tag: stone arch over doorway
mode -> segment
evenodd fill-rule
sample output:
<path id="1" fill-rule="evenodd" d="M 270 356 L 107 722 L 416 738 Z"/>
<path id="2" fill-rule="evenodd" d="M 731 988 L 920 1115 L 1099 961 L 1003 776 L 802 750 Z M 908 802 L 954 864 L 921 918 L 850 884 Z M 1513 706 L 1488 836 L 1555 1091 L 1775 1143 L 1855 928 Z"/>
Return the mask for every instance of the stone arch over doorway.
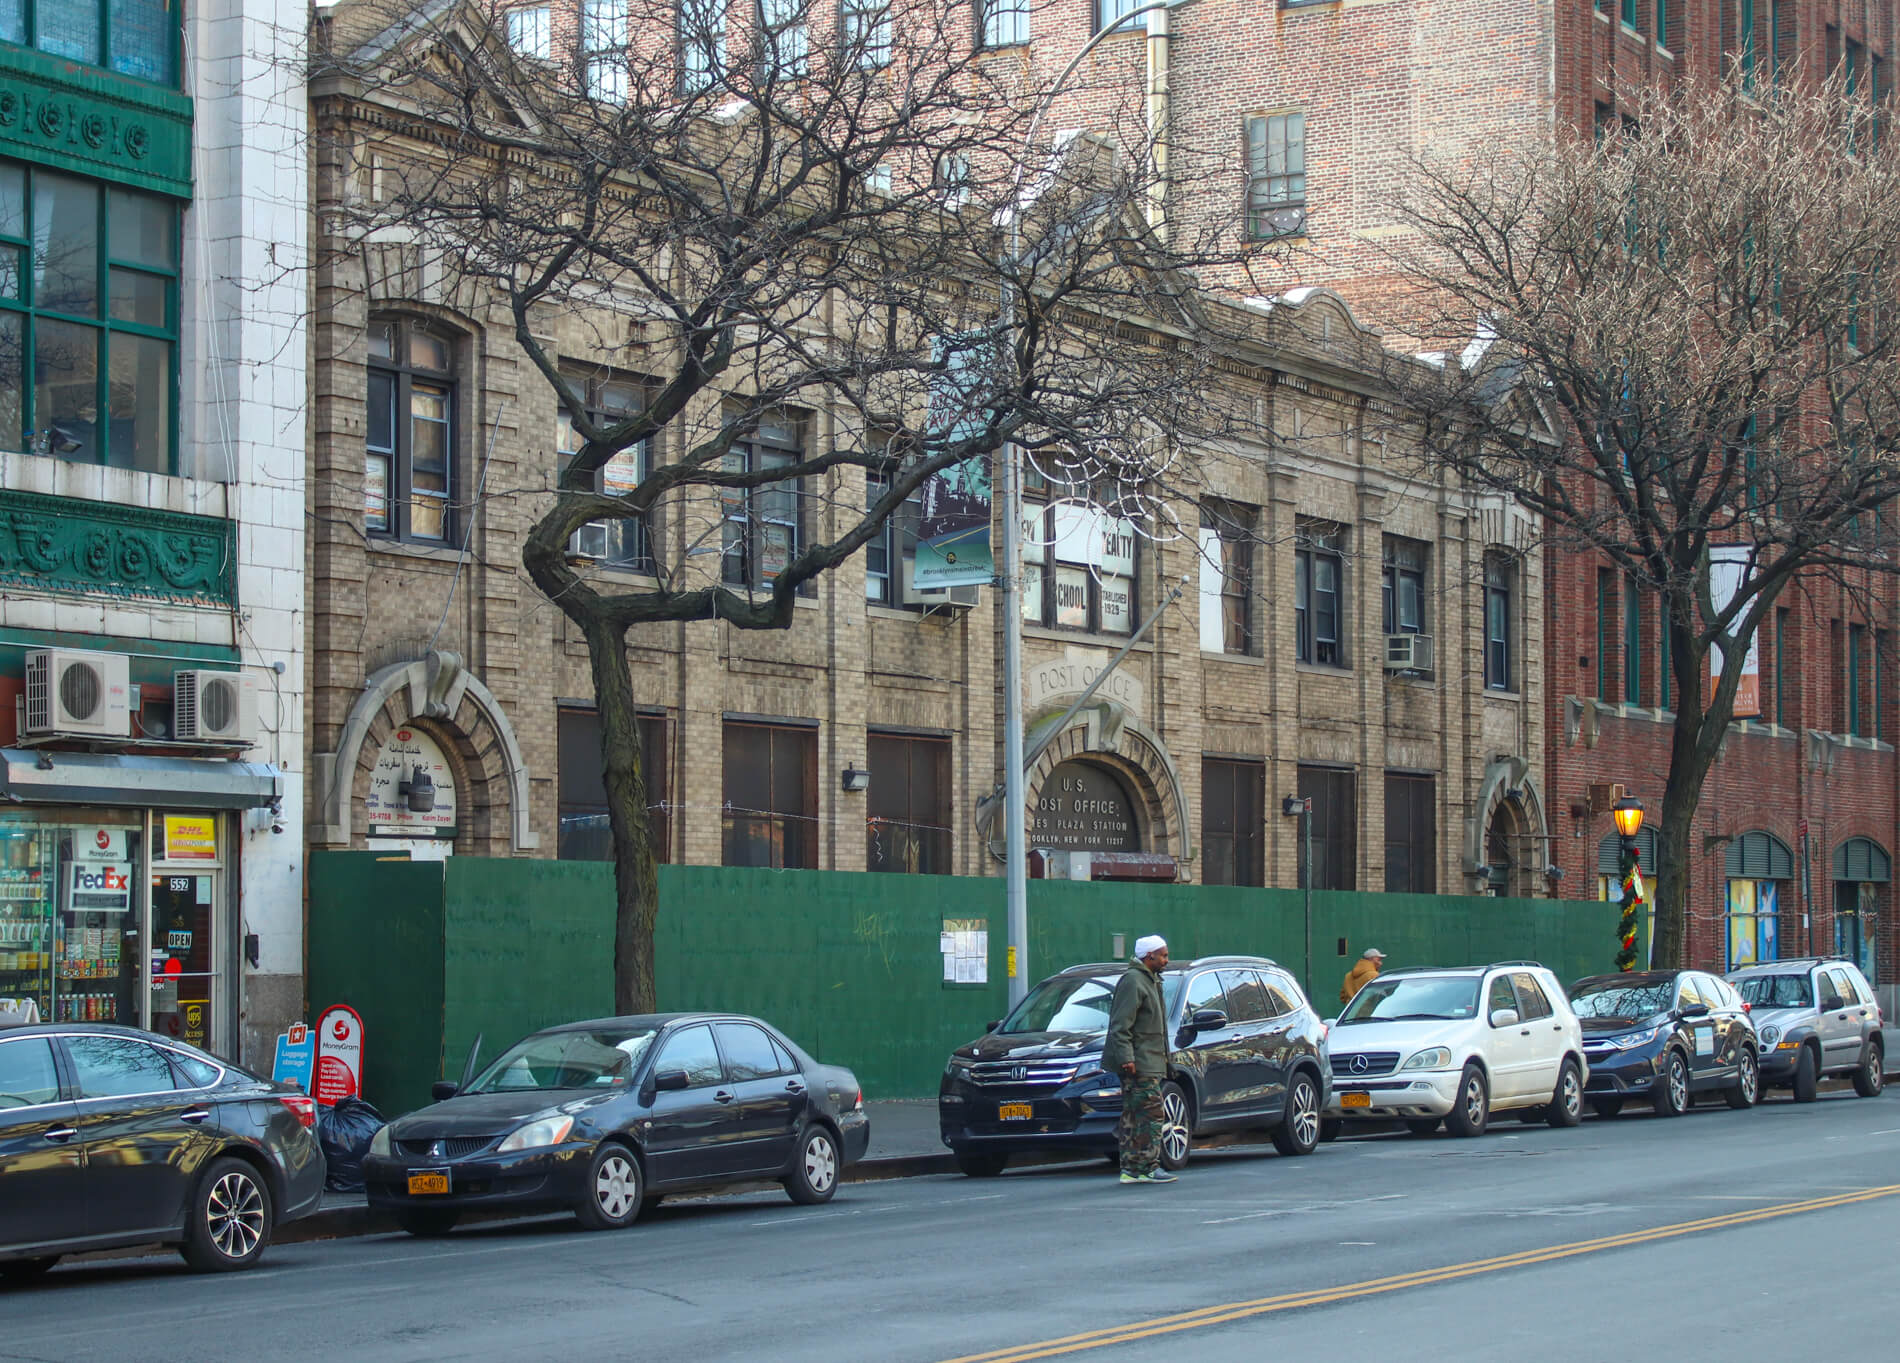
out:
<path id="1" fill-rule="evenodd" d="M 1547 826 L 1543 799 L 1524 757 L 1501 757 L 1488 764 L 1472 813 L 1466 824 L 1464 871 L 1474 892 L 1526 898 L 1552 893 L 1547 887 Z"/>
<path id="2" fill-rule="evenodd" d="M 1168 854 L 1185 866 L 1193 854 L 1188 802 L 1170 754 L 1159 738 L 1115 705 L 1101 705 L 1077 714 L 1066 728 L 1049 742 L 1028 772 L 1025 786 L 1032 819 L 1051 774 L 1066 761 L 1079 760 L 1106 768 L 1128 788 L 1137 825 L 1136 844 L 1140 850 Z"/>
<path id="3" fill-rule="evenodd" d="M 466 813 L 455 839 L 455 851 L 480 855 L 509 855 L 538 849 L 538 835 L 531 829 L 528 770 L 510 721 L 496 699 L 455 653 L 437 650 L 420 659 L 393 664 L 372 673 L 346 720 L 335 754 L 318 754 L 315 767 L 321 793 L 316 844 L 346 848 L 362 838 L 368 781 L 383 745 L 398 727 L 412 726 L 427 732 L 441 746 L 455 772 L 460 806 Z"/>

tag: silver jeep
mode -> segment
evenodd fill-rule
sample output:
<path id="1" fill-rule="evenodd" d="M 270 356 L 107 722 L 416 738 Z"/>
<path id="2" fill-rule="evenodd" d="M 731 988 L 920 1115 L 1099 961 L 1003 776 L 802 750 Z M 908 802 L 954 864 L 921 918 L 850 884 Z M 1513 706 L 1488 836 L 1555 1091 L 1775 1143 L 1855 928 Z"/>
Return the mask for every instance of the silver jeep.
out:
<path id="1" fill-rule="evenodd" d="M 1865 1098 L 1879 1095 L 1884 1083 L 1883 1014 L 1867 981 L 1855 964 L 1840 958 L 1803 958 L 1759 963 L 1726 975 L 1748 1005 L 1761 1042 L 1760 1067 L 1762 1084 L 1790 1088 L 1797 1102 L 1814 1101 L 1819 1080 L 1825 1076 L 1851 1076 L 1857 1093 Z"/>

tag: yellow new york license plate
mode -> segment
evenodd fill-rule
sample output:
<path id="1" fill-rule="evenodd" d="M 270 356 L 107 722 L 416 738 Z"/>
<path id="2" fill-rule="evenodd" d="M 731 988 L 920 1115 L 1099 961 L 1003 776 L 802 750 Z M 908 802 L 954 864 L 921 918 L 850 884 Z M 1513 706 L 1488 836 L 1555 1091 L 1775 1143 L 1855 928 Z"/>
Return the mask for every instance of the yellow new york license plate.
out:
<path id="1" fill-rule="evenodd" d="M 999 1104 L 999 1120 L 1026 1120 L 1031 1118 L 1033 1114 L 1033 1105 L 1028 1102 L 1013 1102 Z"/>
<path id="2" fill-rule="evenodd" d="M 408 1192 L 413 1195 L 448 1194 L 450 1190 L 450 1177 L 447 1170 L 411 1172 L 408 1178 Z"/>
<path id="3" fill-rule="evenodd" d="M 1371 1101 L 1370 1093 L 1343 1093 L 1341 1097 L 1341 1108 L 1369 1108 Z"/>

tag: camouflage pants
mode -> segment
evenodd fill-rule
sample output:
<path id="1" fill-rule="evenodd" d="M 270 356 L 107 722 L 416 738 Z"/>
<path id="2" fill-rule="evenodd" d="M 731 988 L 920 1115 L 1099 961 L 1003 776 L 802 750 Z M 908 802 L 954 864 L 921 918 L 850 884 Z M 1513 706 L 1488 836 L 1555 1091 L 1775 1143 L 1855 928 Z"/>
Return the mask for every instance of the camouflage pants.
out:
<path id="1" fill-rule="evenodd" d="M 1161 1094 L 1163 1078 L 1146 1076 L 1131 1078 L 1122 1076 L 1122 1112 L 1116 1130 L 1122 1172 L 1134 1174 L 1146 1173 L 1161 1163 L 1161 1135 L 1165 1117 Z"/>

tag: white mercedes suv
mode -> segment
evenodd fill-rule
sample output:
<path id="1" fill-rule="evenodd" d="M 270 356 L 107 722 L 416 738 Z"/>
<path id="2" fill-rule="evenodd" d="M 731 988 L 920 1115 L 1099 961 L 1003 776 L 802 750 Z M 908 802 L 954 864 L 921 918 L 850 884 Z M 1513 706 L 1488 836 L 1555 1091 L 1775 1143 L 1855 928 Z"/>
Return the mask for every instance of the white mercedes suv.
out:
<path id="1" fill-rule="evenodd" d="M 1472 967 L 1402 969 L 1381 974 L 1362 988 L 1332 1026 L 1329 1040 L 1334 1089 L 1326 1114 L 1329 1119 L 1401 1119 L 1420 1136 L 1435 1132 L 1441 1120 L 1455 1136 L 1475 1136 L 1484 1132 L 1493 1111 L 1512 1110 L 1525 1120 L 1546 1120 L 1553 1126 L 1575 1126 L 1580 1120 L 1587 1072 L 1579 1024 L 1554 973 L 1537 963 L 1519 961 Z"/>

